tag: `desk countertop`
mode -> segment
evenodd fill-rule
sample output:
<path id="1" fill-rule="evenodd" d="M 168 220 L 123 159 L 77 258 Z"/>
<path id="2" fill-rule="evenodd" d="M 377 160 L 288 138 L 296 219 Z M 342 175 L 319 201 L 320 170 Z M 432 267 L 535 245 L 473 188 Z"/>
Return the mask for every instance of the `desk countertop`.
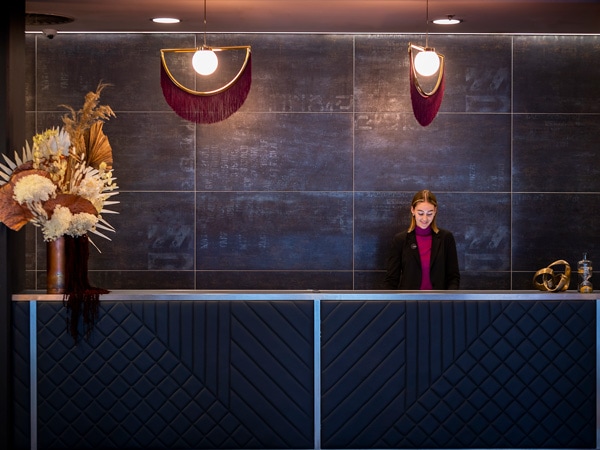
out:
<path id="1" fill-rule="evenodd" d="M 380 301 L 395 300 L 463 301 L 472 300 L 504 300 L 508 301 L 521 300 L 600 300 L 600 293 L 581 294 L 575 290 L 559 292 L 547 292 L 531 290 L 525 291 L 471 291 L 467 290 L 453 291 L 329 291 L 307 290 L 303 291 L 293 290 L 270 291 L 234 290 L 115 290 L 100 296 L 100 301 L 198 301 L 231 300 L 251 301 L 262 300 L 267 301 L 296 300 L 343 300 L 354 301 L 376 300 Z M 63 301 L 63 294 L 47 294 L 43 291 L 28 291 L 11 296 L 13 301 Z"/>

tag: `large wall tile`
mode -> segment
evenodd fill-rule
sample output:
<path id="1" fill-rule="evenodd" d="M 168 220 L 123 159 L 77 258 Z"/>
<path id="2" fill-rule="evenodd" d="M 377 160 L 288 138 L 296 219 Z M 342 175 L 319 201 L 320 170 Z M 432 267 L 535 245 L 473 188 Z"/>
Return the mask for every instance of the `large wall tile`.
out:
<path id="1" fill-rule="evenodd" d="M 430 37 L 431 44 L 445 56 L 446 73 L 444 99 L 439 114 L 446 112 L 491 113 L 509 113 L 511 109 L 511 63 L 512 38 L 505 36 L 477 36 L 442 35 Z"/>
<path id="2" fill-rule="evenodd" d="M 250 93 L 241 111 L 286 112 L 351 112 L 353 99 L 352 85 L 353 55 L 353 40 L 351 36 L 339 35 L 319 35 L 293 34 L 287 35 L 265 34 L 263 35 L 242 35 L 238 37 L 239 45 L 252 45 L 252 85 Z"/>
<path id="3" fill-rule="evenodd" d="M 186 270 L 194 270 L 194 194 L 173 192 L 122 192 L 114 198 L 120 201 L 119 205 L 114 205 L 112 209 L 119 211 L 119 215 L 105 215 L 107 219 L 117 232 L 108 234 L 111 241 L 92 236 L 101 253 L 90 247 L 90 270 L 143 270 L 150 271 L 163 270 L 167 271 Z"/>
<path id="4" fill-rule="evenodd" d="M 414 192 L 366 192 L 356 194 L 354 209 L 356 218 L 355 225 L 354 253 L 355 263 L 355 269 L 362 270 L 385 270 L 391 242 L 395 234 L 408 227 L 410 223 L 410 205 Z M 380 283 L 384 282 L 382 277 Z"/>
<path id="5" fill-rule="evenodd" d="M 35 53 L 36 45 L 36 35 L 26 34 L 25 39 L 25 68 L 26 72 L 25 91 L 25 107 L 26 111 L 32 111 L 35 109 L 36 95 L 36 73 L 35 69 L 36 59 L 36 51 Z"/>
<path id="6" fill-rule="evenodd" d="M 101 287 L 112 291 L 117 290 L 162 290 L 166 289 L 183 290 L 191 290 L 196 289 L 193 270 L 134 270 L 120 269 L 118 270 L 90 270 L 89 275 L 90 283 L 94 286 Z"/>
<path id="7" fill-rule="evenodd" d="M 196 266 L 198 270 L 348 270 L 352 268 L 352 202 L 350 194 L 342 193 L 197 193 Z"/>
<path id="8" fill-rule="evenodd" d="M 356 289 L 353 285 L 353 272 L 349 270 L 260 270 L 256 271 L 236 270 L 204 270 L 196 272 L 196 289 L 221 290 L 293 290 L 297 291 L 314 290 L 349 290 Z"/>
<path id="9" fill-rule="evenodd" d="M 382 284 L 385 277 L 385 271 L 367 271 L 355 270 L 353 280 L 353 289 L 358 290 L 378 290 L 383 288 Z"/>
<path id="10" fill-rule="evenodd" d="M 69 112 L 66 108 L 61 106 L 60 111 L 52 112 L 41 112 L 39 111 L 26 113 L 26 140 L 29 144 L 31 148 L 33 144 L 33 138 L 35 134 L 42 133 L 47 130 L 53 128 L 60 128 L 64 126 L 63 117 L 69 114 Z M 68 105 L 78 110 L 83 106 L 84 98 L 83 95 L 77 104 Z M 19 148 L 19 153 L 21 153 L 21 148 Z"/>
<path id="11" fill-rule="evenodd" d="M 355 148 L 355 186 L 356 190 L 375 191 L 405 190 L 416 191 L 427 187 L 435 191 L 447 190 L 466 191 L 505 191 L 510 189 L 510 116 L 486 114 L 468 115 L 446 115 L 437 117 L 433 123 L 424 129 L 408 114 L 361 113 L 356 115 Z"/>
<path id="12" fill-rule="evenodd" d="M 534 284 L 535 273 L 543 267 L 540 267 L 532 270 L 518 271 L 513 271 L 511 274 L 511 289 L 516 290 L 532 290 L 537 292 L 537 289 Z M 575 274 L 571 277 L 571 281 L 568 288 L 572 290 L 576 289 L 576 284 L 577 282 Z M 557 270 L 561 269 L 563 267 L 557 267 Z M 543 266 L 545 267 L 552 262 L 549 263 Z M 537 280 L 539 283 L 540 279 Z"/>
<path id="13" fill-rule="evenodd" d="M 498 271 L 489 272 L 485 271 L 466 271 L 462 270 L 461 275 L 460 286 L 461 290 L 476 290 L 480 291 L 493 290 L 506 290 L 519 289 L 511 284 L 511 272 L 509 271 L 502 272 Z"/>
<path id="14" fill-rule="evenodd" d="M 194 191 L 195 126 L 173 114 L 165 113 L 120 113 L 104 127 L 113 149 L 114 173 L 121 190 L 146 191 Z"/>
<path id="15" fill-rule="evenodd" d="M 511 202 L 510 194 L 495 192 L 493 193 L 441 193 L 437 195 L 439 205 L 437 218 L 439 226 L 451 230 L 455 236 L 461 271 L 472 272 L 497 272 L 501 273 L 510 270 L 511 248 L 510 210 Z"/>
<path id="16" fill-rule="evenodd" d="M 519 115 L 514 115 L 513 174 L 513 190 L 524 192 L 600 192 L 600 166 L 598 162 L 598 137 L 600 133 L 600 121 L 597 115 L 570 114 L 534 115 Z"/>
<path id="17" fill-rule="evenodd" d="M 410 102 L 408 58 L 407 50 L 409 39 L 405 36 L 368 35 L 356 37 L 355 52 L 356 65 L 355 74 L 355 107 L 357 112 L 410 112 Z"/>
<path id="18" fill-rule="evenodd" d="M 198 127 L 197 190 L 205 191 L 350 191 L 352 187 L 352 118 L 350 114 L 315 113 L 297 114 L 283 113 L 239 113 L 227 121 Z"/>
<path id="19" fill-rule="evenodd" d="M 37 108 L 41 110 L 56 110 L 56 106 L 62 104 L 78 105 L 85 94 L 90 90 L 94 90 L 100 81 L 114 85 L 103 94 L 103 101 L 109 104 L 116 111 L 150 111 L 171 110 L 164 99 L 160 84 L 160 49 L 165 48 L 187 48 L 195 46 L 195 35 L 187 34 L 178 35 L 164 34 L 61 34 L 58 39 L 49 40 L 39 35 L 37 39 Z"/>
<path id="20" fill-rule="evenodd" d="M 529 271 L 532 275 L 538 270 L 549 265 L 556 260 L 566 260 L 576 271 L 576 264 L 582 257 L 584 252 L 588 252 L 589 260 L 600 260 L 600 242 L 597 237 L 600 226 L 600 199 L 598 195 L 570 193 L 558 194 L 548 193 L 546 194 L 514 194 L 512 202 L 512 237 L 513 271 Z"/>
<path id="21" fill-rule="evenodd" d="M 600 77 L 600 66 L 597 61 L 600 50 L 600 35 L 595 36 L 519 36 L 514 38 L 514 113 L 600 113 L 600 85 L 597 81 Z"/>

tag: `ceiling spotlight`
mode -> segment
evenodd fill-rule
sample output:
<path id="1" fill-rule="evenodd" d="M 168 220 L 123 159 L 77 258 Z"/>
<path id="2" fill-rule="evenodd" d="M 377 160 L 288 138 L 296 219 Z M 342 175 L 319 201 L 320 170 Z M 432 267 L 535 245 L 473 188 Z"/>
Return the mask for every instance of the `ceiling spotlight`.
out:
<path id="1" fill-rule="evenodd" d="M 180 20 L 176 18 L 163 17 L 160 17 L 151 19 L 151 20 L 156 23 L 167 24 L 171 24 L 178 23 L 181 21 Z"/>
<path id="2" fill-rule="evenodd" d="M 453 25 L 461 23 L 464 20 L 460 19 L 456 19 L 455 20 L 454 15 L 448 15 L 447 18 L 443 19 L 437 19 L 433 20 L 433 23 L 440 25 Z"/>

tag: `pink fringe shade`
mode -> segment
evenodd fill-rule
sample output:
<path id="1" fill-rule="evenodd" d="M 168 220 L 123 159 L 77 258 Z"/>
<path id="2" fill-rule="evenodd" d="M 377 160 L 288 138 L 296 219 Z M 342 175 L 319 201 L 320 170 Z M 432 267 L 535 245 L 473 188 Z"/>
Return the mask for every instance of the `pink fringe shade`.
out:
<path id="1" fill-rule="evenodd" d="M 409 45 L 410 75 L 410 90 L 412 106 L 415 117 L 421 126 L 427 126 L 433 121 L 437 114 L 441 105 L 444 93 L 445 85 L 445 75 L 443 57 L 442 59 L 439 71 L 438 80 L 436 86 L 431 92 L 427 93 L 422 90 L 418 81 L 410 45 Z"/>
<path id="2" fill-rule="evenodd" d="M 219 122 L 229 117 L 241 107 L 247 98 L 251 85 L 251 55 L 249 55 L 246 65 L 236 81 L 224 90 L 213 93 L 204 93 L 189 91 L 180 88 L 171 78 L 161 62 L 161 87 L 165 99 L 174 112 L 184 119 L 193 122 L 207 124 Z"/>

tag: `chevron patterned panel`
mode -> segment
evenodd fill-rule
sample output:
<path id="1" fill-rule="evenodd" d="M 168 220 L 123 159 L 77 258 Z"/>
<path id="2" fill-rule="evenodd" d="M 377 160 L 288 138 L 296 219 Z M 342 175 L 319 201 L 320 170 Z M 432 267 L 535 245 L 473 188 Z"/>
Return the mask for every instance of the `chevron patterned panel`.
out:
<path id="1" fill-rule="evenodd" d="M 595 448 L 596 310 L 593 301 L 469 301 L 343 302 L 325 300 L 322 304 L 322 381 L 322 448 Z"/>
<path id="2" fill-rule="evenodd" d="M 98 321 L 89 340 L 83 340 L 75 344 L 66 331 L 66 311 L 59 303 L 38 303 L 38 448 L 140 448 L 197 449 L 220 448 L 311 448 L 313 444 L 314 412 L 313 301 L 230 302 L 226 301 L 154 302 L 102 302 Z"/>

